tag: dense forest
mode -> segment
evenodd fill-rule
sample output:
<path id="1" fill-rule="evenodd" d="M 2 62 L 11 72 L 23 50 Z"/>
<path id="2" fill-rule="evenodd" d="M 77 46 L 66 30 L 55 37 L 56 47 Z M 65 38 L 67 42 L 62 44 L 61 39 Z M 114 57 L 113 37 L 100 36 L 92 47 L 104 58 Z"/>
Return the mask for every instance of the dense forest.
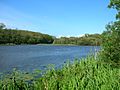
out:
<path id="1" fill-rule="evenodd" d="M 99 34 L 85 34 L 84 36 L 80 37 L 63 37 L 57 38 L 47 34 L 44 34 L 36 32 L 28 31 L 24 30 L 10 29 L 5 28 L 6 26 L 2 23 L 0 23 L 0 44 L 53 44 L 51 43 L 56 44 L 65 44 L 69 45 L 67 44 L 78 45 L 97 45 L 97 46 L 101 44 L 101 35 Z"/>
<path id="2" fill-rule="evenodd" d="M 85 34 L 84 36 L 80 37 L 68 37 L 70 38 L 66 37 L 61 37 L 54 40 L 53 44 L 68 44 L 81 45 L 94 45 L 99 46 L 101 43 L 101 35 L 99 34 Z"/>
<path id="3" fill-rule="evenodd" d="M 10 29 L 5 28 L 5 25 L 1 23 L 0 28 L 0 44 L 40 44 L 38 43 L 45 44 L 49 44 L 53 43 L 53 37 L 49 35 L 36 32 L 28 31 L 24 30 Z"/>

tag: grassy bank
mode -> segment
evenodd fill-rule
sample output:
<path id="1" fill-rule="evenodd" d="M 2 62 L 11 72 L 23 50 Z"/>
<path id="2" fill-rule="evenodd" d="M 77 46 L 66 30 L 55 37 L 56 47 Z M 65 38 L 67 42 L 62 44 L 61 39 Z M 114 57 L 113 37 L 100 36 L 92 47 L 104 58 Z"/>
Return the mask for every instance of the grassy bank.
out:
<path id="1" fill-rule="evenodd" d="M 62 67 L 64 68 L 56 70 L 53 68 L 47 71 L 42 77 L 36 78 L 32 77 L 31 75 L 27 73 L 23 73 L 17 72 L 16 71 L 10 75 L 3 78 L 0 82 L 0 90 L 120 90 L 120 68 L 117 68 L 113 67 L 109 64 L 96 60 L 93 59 L 95 58 L 89 57 L 88 58 L 80 60 L 75 60 L 74 63 L 70 64 L 69 62 Z"/>

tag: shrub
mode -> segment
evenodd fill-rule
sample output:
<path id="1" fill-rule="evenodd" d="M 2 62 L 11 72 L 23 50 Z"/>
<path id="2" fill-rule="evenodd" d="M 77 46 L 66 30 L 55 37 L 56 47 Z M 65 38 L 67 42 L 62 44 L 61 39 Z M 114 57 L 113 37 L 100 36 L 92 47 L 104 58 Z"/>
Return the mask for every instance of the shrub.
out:
<path id="1" fill-rule="evenodd" d="M 102 60 L 104 60 L 108 62 L 112 61 L 113 62 L 117 64 L 120 62 L 120 21 L 118 21 L 107 25 L 106 29 L 108 30 L 104 32 L 103 31 L 102 38 L 102 49 L 101 54 Z"/>

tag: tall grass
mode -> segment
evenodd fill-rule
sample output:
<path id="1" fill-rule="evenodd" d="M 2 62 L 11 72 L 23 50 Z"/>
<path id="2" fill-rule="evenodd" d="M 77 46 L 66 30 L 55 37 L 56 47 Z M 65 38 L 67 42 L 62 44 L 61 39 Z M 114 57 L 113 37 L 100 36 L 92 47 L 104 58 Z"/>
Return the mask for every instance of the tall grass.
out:
<path id="1" fill-rule="evenodd" d="M 75 60 L 74 63 L 69 63 L 69 62 L 64 65 L 62 69 L 58 69 L 56 70 L 53 68 L 48 70 L 45 74 L 38 78 L 31 77 L 31 75 L 25 73 L 20 74 L 20 71 L 19 73 L 15 71 L 14 74 L 12 74 L 8 76 L 1 79 L 0 84 L 0 90 L 120 90 L 120 68 L 115 68 L 110 65 L 110 64 L 102 62 L 103 61 L 94 60 L 94 58 L 93 57 L 89 57 L 84 59 L 79 60 Z"/>

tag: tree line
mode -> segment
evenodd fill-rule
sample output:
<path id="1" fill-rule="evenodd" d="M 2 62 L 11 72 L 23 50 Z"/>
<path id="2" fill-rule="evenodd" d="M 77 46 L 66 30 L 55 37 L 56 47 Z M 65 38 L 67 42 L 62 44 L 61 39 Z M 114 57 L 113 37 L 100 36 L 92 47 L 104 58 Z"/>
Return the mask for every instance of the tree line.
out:
<path id="1" fill-rule="evenodd" d="M 53 43 L 54 44 L 67 44 L 80 45 L 87 45 L 96 46 L 94 45 L 99 46 L 101 43 L 101 35 L 99 34 L 85 34 L 84 36 L 80 37 L 71 37 L 67 38 L 69 37 L 64 37 L 56 38 Z"/>
<path id="2" fill-rule="evenodd" d="M 63 37 L 57 38 L 47 34 L 43 34 L 41 33 L 29 31 L 23 30 L 11 29 L 7 29 L 5 25 L 2 23 L 0 23 L 0 44 L 65 44 L 80 45 L 97 45 L 97 46 L 101 44 L 101 35 L 99 34 L 85 34 L 84 36 L 80 37 Z"/>
<path id="3" fill-rule="evenodd" d="M 0 23 L 0 44 L 6 44 L 10 43 L 15 44 L 40 44 L 38 43 L 45 44 L 49 44 L 53 43 L 54 40 L 53 37 L 47 34 L 44 34 L 36 32 L 28 31 L 24 30 L 10 29 L 5 28 L 5 25 L 2 23 Z"/>

